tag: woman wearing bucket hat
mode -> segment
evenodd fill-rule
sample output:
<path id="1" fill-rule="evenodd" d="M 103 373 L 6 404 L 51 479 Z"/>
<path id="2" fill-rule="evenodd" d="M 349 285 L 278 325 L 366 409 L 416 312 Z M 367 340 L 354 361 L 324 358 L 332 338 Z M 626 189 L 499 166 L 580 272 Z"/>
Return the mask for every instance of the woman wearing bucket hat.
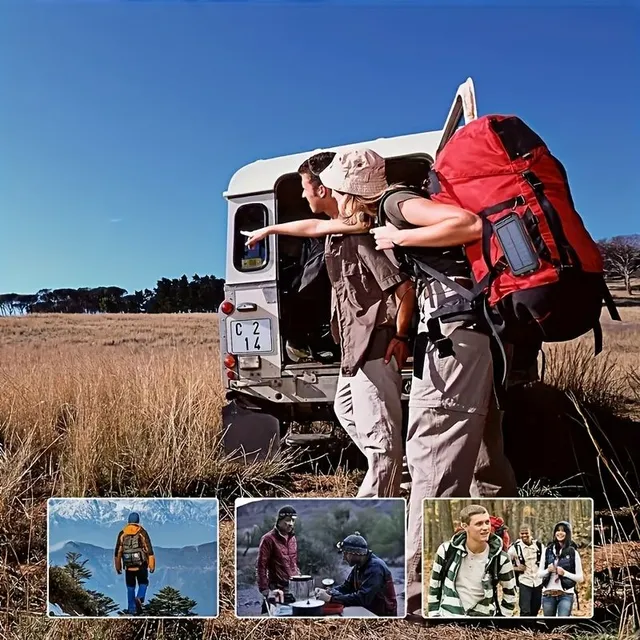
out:
<path id="1" fill-rule="evenodd" d="M 304 220 L 274 225 L 253 232 L 246 244 L 252 244 L 272 233 L 306 237 L 325 236 L 325 261 L 332 288 L 331 328 L 334 339 L 341 346 L 341 367 L 335 396 L 334 409 L 339 422 L 368 460 L 368 468 L 357 497 L 384 497 L 399 496 L 403 453 L 402 440 L 401 369 L 409 356 L 408 337 L 416 297 L 412 282 L 387 255 L 376 250 L 374 238 L 368 232 L 373 222 L 369 209 L 356 198 L 366 198 L 373 190 L 385 187 L 384 160 L 370 151 L 352 150 L 336 154 L 326 153 L 313 155 L 300 168 L 304 195 L 314 213 L 326 213 L 332 220 Z M 372 167 L 372 174 L 350 182 L 355 167 Z M 345 188 L 357 194 L 353 199 L 345 195 Z M 325 174 L 331 185 L 323 183 Z"/>
<path id="2" fill-rule="evenodd" d="M 418 338 L 414 348 L 414 368 L 410 395 L 406 450 L 407 462 L 412 481 L 409 510 L 408 552 L 409 556 L 408 595 L 408 611 L 419 611 L 421 591 L 422 500 L 426 497 L 516 495 L 516 485 L 512 468 L 504 455 L 500 415 L 492 401 L 492 360 L 489 338 L 474 325 L 463 322 L 442 323 L 440 336 L 432 333 L 431 315 L 445 304 L 452 304 L 454 293 L 434 280 L 420 281 Z M 370 229 L 379 250 L 393 250 L 397 247 L 421 247 L 423 252 L 422 259 L 463 286 L 467 286 L 469 269 L 462 246 L 481 237 L 482 222 L 475 214 L 458 207 L 433 202 L 414 191 L 384 184 L 382 178 L 382 162 L 370 150 L 363 150 L 360 156 L 365 162 L 332 163 L 320 176 L 324 184 L 333 189 L 343 216 L 348 217 L 351 211 L 364 209 L 372 221 L 378 217 L 380 204 L 384 197 L 385 218 L 397 222 L 397 227 L 390 224 Z M 451 346 L 449 354 L 441 353 L 441 346 Z"/>

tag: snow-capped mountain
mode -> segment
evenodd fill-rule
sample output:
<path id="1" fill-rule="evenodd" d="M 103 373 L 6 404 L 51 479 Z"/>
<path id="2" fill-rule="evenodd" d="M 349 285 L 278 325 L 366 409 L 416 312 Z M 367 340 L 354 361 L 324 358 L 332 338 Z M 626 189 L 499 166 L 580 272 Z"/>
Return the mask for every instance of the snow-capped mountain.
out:
<path id="1" fill-rule="evenodd" d="M 49 521 L 53 524 L 60 524 L 64 521 L 80 522 L 85 521 L 94 524 L 110 524 L 116 522 L 126 522 L 129 513 L 133 511 L 140 513 L 141 522 L 149 524 L 186 523 L 217 527 L 218 513 L 215 499 L 144 499 L 140 498 L 94 499 L 53 498 L 49 500 Z"/>

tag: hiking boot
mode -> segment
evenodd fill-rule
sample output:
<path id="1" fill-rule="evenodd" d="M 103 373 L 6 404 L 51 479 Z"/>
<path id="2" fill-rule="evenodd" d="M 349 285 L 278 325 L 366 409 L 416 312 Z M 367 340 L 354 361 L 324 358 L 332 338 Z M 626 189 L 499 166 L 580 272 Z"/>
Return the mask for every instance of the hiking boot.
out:
<path id="1" fill-rule="evenodd" d="M 135 599 L 136 607 L 136 613 L 137 615 L 141 615 L 143 611 L 143 602 L 140 598 L 136 597 Z"/>

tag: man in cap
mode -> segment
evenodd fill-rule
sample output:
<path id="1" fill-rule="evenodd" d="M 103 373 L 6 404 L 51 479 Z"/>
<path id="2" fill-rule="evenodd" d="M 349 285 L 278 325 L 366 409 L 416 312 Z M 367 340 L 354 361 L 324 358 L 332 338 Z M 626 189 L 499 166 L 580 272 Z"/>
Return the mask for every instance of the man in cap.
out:
<path id="1" fill-rule="evenodd" d="M 316 597 L 325 602 L 333 602 L 349 606 L 362 606 L 378 616 L 391 617 L 398 615 L 397 606 L 397 598 L 391 572 L 384 561 L 369 550 L 367 540 L 357 532 L 347 537 L 336 546 L 342 551 L 344 560 L 352 569 L 348 577 L 342 585 L 328 590 L 316 589 Z"/>
<path id="2" fill-rule="evenodd" d="M 285 604 L 293 602 L 294 598 L 289 589 L 289 581 L 292 576 L 299 575 L 298 561 L 297 542 L 294 531 L 297 514 L 294 508 L 288 505 L 279 510 L 274 528 L 265 534 L 260 541 L 257 562 L 257 576 L 258 588 L 263 597 L 262 613 L 267 613 L 267 606 L 266 602 L 274 590 L 283 591 Z"/>
<path id="3" fill-rule="evenodd" d="M 125 574 L 125 581 L 127 589 L 128 612 L 133 615 L 142 613 L 142 609 L 149 582 L 148 574 L 154 572 L 156 566 L 154 552 L 148 532 L 140 524 L 140 515 L 136 512 L 130 512 L 127 524 L 118 535 L 114 553 L 114 562 L 116 571 L 120 575 L 124 568 Z M 136 582 L 138 587 L 138 591 L 136 595 Z"/>

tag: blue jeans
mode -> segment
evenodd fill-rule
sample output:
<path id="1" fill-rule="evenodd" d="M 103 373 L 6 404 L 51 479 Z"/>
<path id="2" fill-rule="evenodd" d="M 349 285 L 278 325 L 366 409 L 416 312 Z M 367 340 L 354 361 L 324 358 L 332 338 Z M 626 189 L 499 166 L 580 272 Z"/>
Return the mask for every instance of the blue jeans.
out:
<path id="1" fill-rule="evenodd" d="M 543 595 L 542 601 L 543 615 L 546 617 L 570 617 L 574 598 L 574 594 L 569 593 L 559 596 L 553 596 Z"/>

